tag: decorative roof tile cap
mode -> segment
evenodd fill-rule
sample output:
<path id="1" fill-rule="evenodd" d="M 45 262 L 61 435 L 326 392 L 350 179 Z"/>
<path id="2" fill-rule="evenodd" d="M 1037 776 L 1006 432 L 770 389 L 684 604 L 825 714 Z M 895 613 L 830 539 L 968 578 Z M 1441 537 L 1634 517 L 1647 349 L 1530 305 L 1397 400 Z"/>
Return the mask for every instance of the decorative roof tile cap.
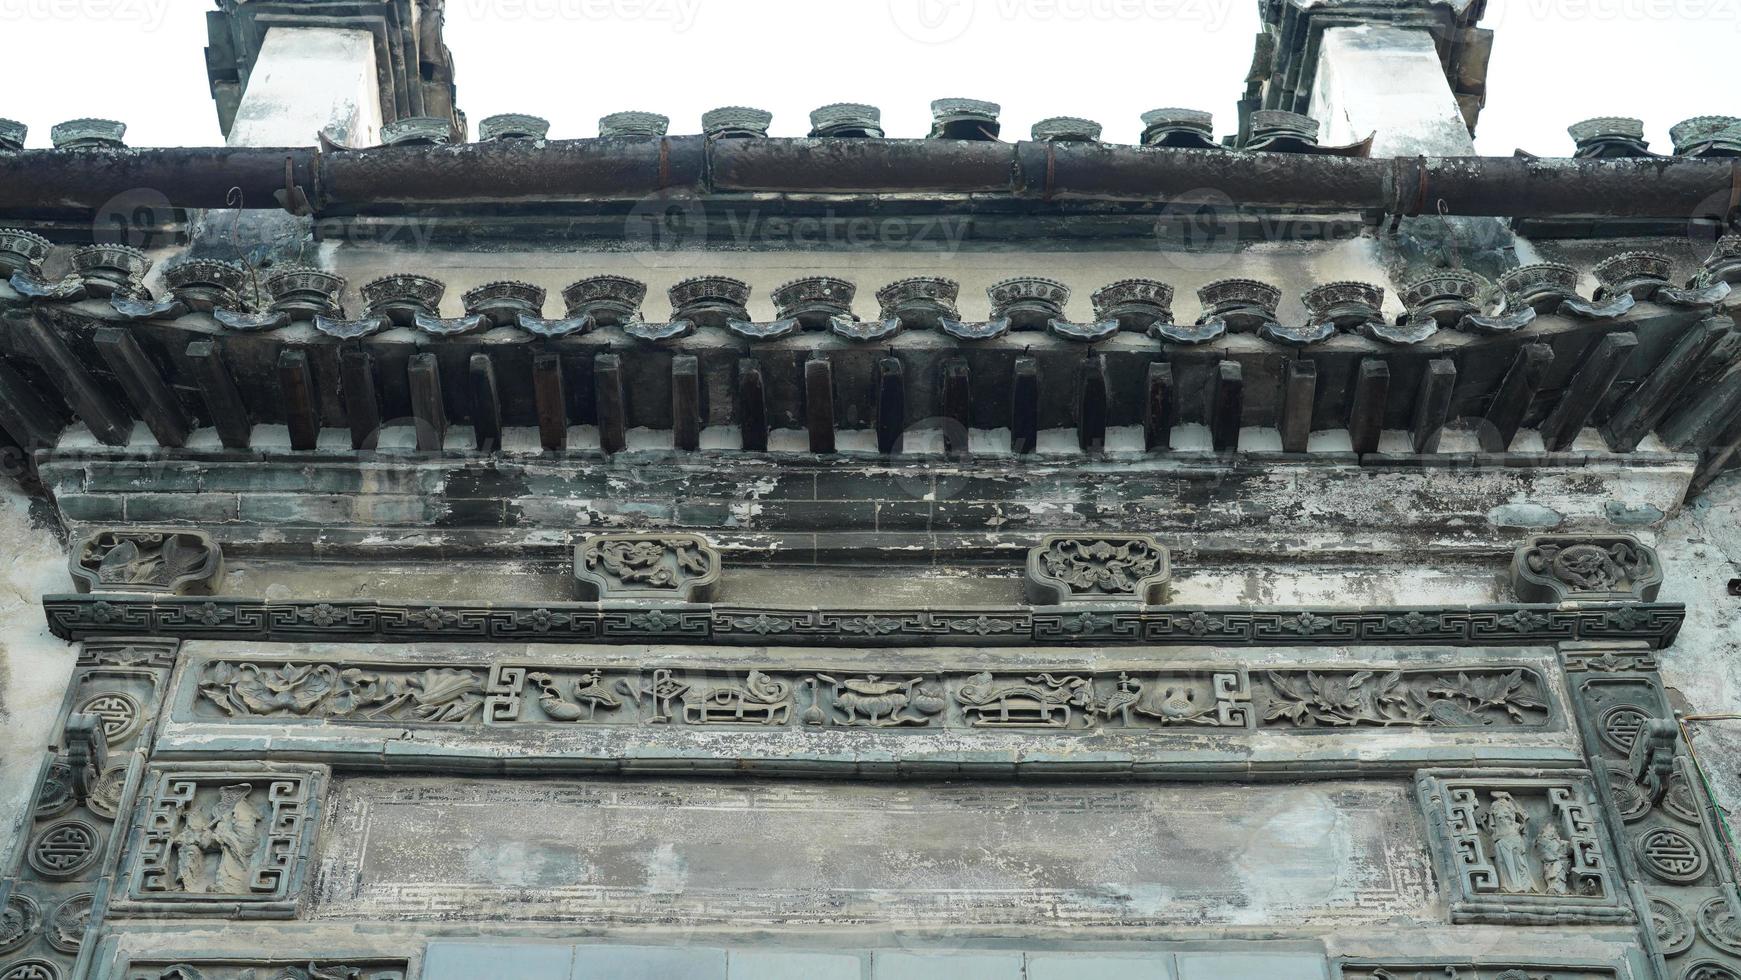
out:
<path id="1" fill-rule="evenodd" d="M 343 288 L 345 281 L 343 277 L 317 269 L 300 266 L 287 266 L 277 270 L 265 280 L 264 287 L 269 296 L 275 301 L 281 301 L 298 294 L 309 294 L 328 299 L 335 298 Z"/>
<path id="2" fill-rule="evenodd" d="M 1485 278 L 1463 269 L 1443 269 L 1426 276 L 1406 286 L 1399 291 L 1399 297 L 1409 311 L 1420 311 L 1423 307 L 1449 300 L 1461 300 L 1474 304 L 1491 285 Z"/>
<path id="3" fill-rule="evenodd" d="M 818 276 L 803 278 L 786 283 L 775 289 L 772 295 L 779 318 L 784 319 L 809 314 L 848 314 L 856 294 L 856 283 L 835 277 Z"/>
<path id="4" fill-rule="evenodd" d="M 1708 268 L 1736 260 L 1741 260 L 1741 234 L 1730 234 L 1718 239 L 1711 254 L 1704 265 Z"/>
<path id="5" fill-rule="evenodd" d="M 1147 130 L 1165 129 L 1169 130 L 1182 129 L 1197 131 L 1205 135 L 1213 135 L 1213 116 L 1210 112 L 1186 108 L 1168 107 L 1156 109 L 1143 113 L 1142 120 Z"/>
<path id="6" fill-rule="evenodd" d="M 508 113 L 490 116 L 479 123 L 478 132 L 481 141 L 513 140 L 541 140 L 546 138 L 550 124 L 543 118 L 528 114 Z"/>
<path id="7" fill-rule="evenodd" d="M 72 253 L 72 263 L 79 274 L 87 275 L 103 271 L 118 272 L 129 278 L 139 278 L 144 276 L 152 266 L 152 260 L 141 250 L 129 246 L 116 244 L 99 244 L 79 248 Z"/>
<path id="8" fill-rule="evenodd" d="M 1278 288 L 1260 281 L 1242 278 L 1229 278 L 1208 283 L 1198 290 L 1199 301 L 1209 315 L 1217 315 L 1242 309 L 1257 308 L 1273 317 L 1279 305 L 1281 292 Z"/>
<path id="9" fill-rule="evenodd" d="M 1103 127 L 1095 121 L 1077 117 L 1052 117 L 1038 122 L 1033 125 L 1031 133 L 1033 140 L 1047 142 L 1100 142 Z"/>
<path id="10" fill-rule="evenodd" d="M 907 319 L 903 314 L 913 315 L 918 322 L 930 317 L 942 316 L 954 319 L 958 317 L 956 306 L 959 294 L 959 284 L 954 280 L 938 277 L 913 277 L 892 282 L 878 290 L 876 294 L 883 316 Z"/>
<path id="11" fill-rule="evenodd" d="M 670 287 L 668 296 L 674 310 L 682 310 L 693 305 L 705 303 L 722 303 L 740 307 L 746 305 L 750 297 L 751 287 L 747 283 L 737 279 L 721 276 L 702 276 L 683 280 Z"/>
<path id="12" fill-rule="evenodd" d="M 1063 282 L 1043 277 L 1015 277 L 994 283 L 987 291 L 993 305 L 999 309 L 1028 304 L 1062 307 L 1070 299 L 1071 291 Z"/>
<path id="13" fill-rule="evenodd" d="M 1315 320 L 1332 319 L 1341 316 L 1364 316 L 1371 317 L 1380 315 L 1385 293 L 1383 288 L 1368 283 L 1352 281 L 1338 281 L 1321 285 L 1302 294 L 1302 302 Z"/>
<path id="14" fill-rule="evenodd" d="M 599 120 L 600 137 L 626 137 L 630 136 L 659 137 L 667 135 L 669 128 L 669 119 L 665 115 L 640 111 L 625 111 L 606 115 Z"/>
<path id="15" fill-rule="evenodd" d="M 106 119 L 82 118 L 59 123 L 51 128 L 51 142 L 58 149 L 73 149 L 97 147 L 125 147 L 124 138 L 127 127 L 125 123 Z"/>
<path id="16" fill-rule="evenodd" d="M 932 101 L 933 128 L 929 136 L 933 138 L 984 140 L 995 140 L 1001 129 L 999 121 L 1002 106 L 988 101 L 965 98 L 945 98 Z"/>
<path id="17" fill-rule="evenodd" d="M 1515 300 L 1526 303 L 1545 298 L 1562 298 L 1576 295 L 1580 276 L 1576 269 L 1568 265 L 1557 263 L 1534 263 L 1509 270 L 1500 276 L 1499 285 Z"/>
<path id="18" fill-rule="evenodd" d="M 862 137 L 879 138 L 883 136 L 880 108 L 871 105 L 851 103 L 838 103 L 817 108 L 810 113 L 812 128 L 811 137 Z"/>
<path id="19" fill-rule="evenodd" d="M 48 256 L 51 246 L 49 240 L 37 234 L 19 229 L 0 228 L 0 271 L 9 268 L 13 271 L 33 271 Z"/>
<path id="20" fill-rule="evenodd" d="M 1250 121 L 1252 141 L 1278 137 L 1293 137 L 1309 142 L 1316 142 L 1320 124 L 1309 116 L 1284 110 L 1258 110 L 1251 113 Z"/>
<path id="21" fill-rule="evenodd" d="M 1579 146 L 1595 140 L 1616 138 L 1641 141 L 1644 139 L 1644 129 L 1642 120 L 1629 117 L 1595 117 L 1574 124 L 1568 128 L 1568 133 Z"/>
<path id="22" fill-rule="evenodd" d="M 395 311 L 413 315 L 419 312 L 432 316 L 437 313 L 447 286 L 442 281 L 426 276 L 410 274 L 392 274 L 374 280 L 362 286 L 360 291 L 370 315 L 389 315 Z M 411 326 L 413 321 L 394 319 L 400 326 Z"/>
<path id="23" fill-rule="evenodd" d="M 571 284 L 562 291 L 568 317 L 591 315 L 602 322 L 607 322 L 602 314 L 611 315 L 608 322 L 615 323 L 635 319 L 639 314 L 648 289 L 645 284 L 627 277 L 605 275 L 582 279 Z"/>
<path id="24" fill-rule="evenodd" d="M 467 314 L 483 314 L 499 325 L 510 325 L 515 322 L 519 313 L 541 314 L 547 291 L 539 286 L 519 281 L 503 280 L 483 284 L 465 292 L 461 297 Z"/>
<path id="25" fill-rule="evenodd" d="M 1175 292 L 1172 286 L 1156 280 L 1136 278 L 1118 281 L 1104 286 L 1095 292 L 1091 297 L 1097 319 L 1112 319 L 1123 313 L 1146 312 L 1170 316 Z"/>
<path id="26" fill-rule="evenodd" d="M 202 287 L 214 287 L 238 293 L 244 286 L 245 273 L 241 265 L 235 262 L 209 259 L 187 259 L 166 267 L 163 271 L 164 284 L 173 291 Z"/>
<path id="27" fill-rule="evenodd" d="M 766 137 L 774 115 L 768 111 L 751 107 L 732 106 L 718 108 L 705 112 L 702 117 L 703 134 L 716 138 L 745 138 Z"/>
<path id="28" fill-rule="evenodd" d="M 1672 269 L 1672 262 L 1665 254 L 1645 251 L 1623 252 L 1598 264 L 1593 271 L 1598 281 L 1611 294 L 1630 292 L 1637 288 L 1658 286 L 1666 282 Z"/>
<path id="29" fill-rule="evenodd" d="M 14 120 L 0 118 L 0 150 L 22 150 L 28 131 L 28 125 Z"/>
<path id="30" fill-rule="evenodd" d="M 446 145 L 454 141 L 452 120 L 442 117 L 419 116 L 402 118 L 383 126 L 380 131 L 381 146 L 419 146 Z"/>
<path id="31" fill-rule="evenodd" d="M 1741 126 L 1741 117 L 1727 116 L 1701 116 L 1684 120 L 1671 128 L 1670 135 L 1677 154 L 1696 148 L 1698 144 L 1708 141 L 1727 131 Z"/>

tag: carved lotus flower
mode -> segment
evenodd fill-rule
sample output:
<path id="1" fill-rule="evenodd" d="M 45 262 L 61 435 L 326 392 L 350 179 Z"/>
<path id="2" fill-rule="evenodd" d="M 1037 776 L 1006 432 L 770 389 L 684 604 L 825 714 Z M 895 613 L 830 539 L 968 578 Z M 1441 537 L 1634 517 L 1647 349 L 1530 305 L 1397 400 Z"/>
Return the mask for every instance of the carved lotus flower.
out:
<path id="1" fill-rule="evenodd" d="M 487 142 L 517 140 L 541 140 L 546 138 L 550 125 L 548 121 L 533 115 L 512 113 L 494 115 L 479 122 L 479 140 Z"/>
<path id="2" fill-rule="evenodd" d="M 748 138 L 766 137 L 773 118 L 772 112 L 750 107 L 731 106 L 710 110 L 702 115 L 703 134 L 715 139 Z"/>
<path id="3" fill-rule="evenodd" d="M 1031 129 L 1032 140 L 1039 142 L 1070 142 L 1093 143 L 1101 141 L 1102 126 L 1095 121 L 1077 117 L 1053 117 L 1036 122 Z"/>
<path id="4" fill-rule="evenodd" d="M 669 127 L 669 117 L 656 113 L 637 111 L 626 111 L 614 113 L 603 117 L 599 120 L 600 137 L 661 137 L 667 134 Z"/>
<path id="5" fill-rule="evenodd" d="M 932 101 L 933 127 L 928 137 L 935 139 L 994 141 L 998 138 L 1001 128 L 999 120 L 1001 108 L 998 104 L 981 100 L 962 98 L 947 98 Z"/>
<path id="6" fill-rule="evenodd" d="M 881 138 L 884 134 L 881 124 L 880 109 L 871 105 L 852 103 L 837 103 L 815 109 L 810 114 L 812 129 L 810 136 L 814 138 Z"/>
<path id="7" fill-rule="evenodd" d="M 1145 127 L 1141 142 L 1147 146 L 1170 146 L 1196 148 L 1208 148 L 1220 146 L 1213 141 L 1213 118 L 1211 113 L 1192 109 L 1170 107 L 1146 111 L 1141 118 Z"/>

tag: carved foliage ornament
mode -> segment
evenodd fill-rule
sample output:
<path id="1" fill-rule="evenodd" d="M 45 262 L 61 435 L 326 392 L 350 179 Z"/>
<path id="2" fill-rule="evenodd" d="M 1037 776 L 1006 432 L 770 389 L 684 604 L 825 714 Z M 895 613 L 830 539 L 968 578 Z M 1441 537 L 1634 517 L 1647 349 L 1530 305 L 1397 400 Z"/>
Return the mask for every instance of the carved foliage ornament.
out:
<path id="1" fill-rule="evenodd" d="M 154 592 L 180 595 L 213 593 L 224 564 L 221 550 L 209 535 L 193 530 L 100 530 L 82 540 L 73 550 L 69 569 L 79 592 Z"/>
<path id="2" fill-rule="evenodd" d="M 673 534 L 648 536 L 623 534 L 589 537 L 576 550 L 574 573 L 580 584 L 583 598 L 605 600 L 632 598 L 654 598 L 694 602 L 712 601 L 721 572 L 720 555 L 705 538 L 695 535 Z"/>
<path id="3" fill-rule="evenodd" d="M 1055 535 L 1044 538 L 1038 547 L 1030 551 L 1027 566 L 1027 589 L 1030 602 L 1045 605 L 1085 602 L 1124 601 L 1152 604 L 1166 603 L 1169 595 L 1170 570 L 1168 552 L 1150 535 L 1110 535 L 1089 538 Z"/>
<path id="4" fill-rule="evenodd" d="M 1513 587 L 1519 598 L 1526 602 L 1557 603 L 1572 601 L 1655 601 L 1663 580 L 1661 564 L 1654 549 L 1628 535 L 1591 536 L 1549 535 L 1534 537 L 1516 553 L 1512 567 Z"/>

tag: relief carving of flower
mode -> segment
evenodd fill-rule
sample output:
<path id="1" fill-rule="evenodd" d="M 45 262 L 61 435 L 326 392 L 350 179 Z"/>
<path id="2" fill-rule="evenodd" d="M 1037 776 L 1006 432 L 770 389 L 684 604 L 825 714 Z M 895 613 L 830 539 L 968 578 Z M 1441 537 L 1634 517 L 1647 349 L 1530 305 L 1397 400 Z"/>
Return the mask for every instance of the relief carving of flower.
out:
<path id="1" fill-rule="evenodd" d="M 1106 617 L 1086 613 L 1064 620 L 1061 624 L 1061 629 L 1067 633 L 1077 635 L 1092 634 L 1112 625 L 1112 620 Z"/>
<path id="2" fill-rule="evenodd" d="M 217 626 L 230 618 L 229 611 L 213 602 L 207 602 L 198 607 L 192 614 L 192 618 L 207 626 Z"/>
<path id="3" fill-rule="evenodd" d="M 1437 617 L 1428 616 L 1418 611 L 1412 611 L 1404 616 L 1392 619 L 1387 623 L 1388 629 L 1404 632 L 1410 635 L 1418 635 L 1439 630 L 1442 624 Z"/>
<path id="4" fill-rule="evenodd" d="M 299 619 L 320 628 L 325 628 L 333 626 L 344 618 L 341 610 L 328 603 L 322 603 L 317 605 L 300 609 L 297 614 Z"/>
<path id="5" fill-rule="evenodd" d="M 1226 624 L 1221 620 L 1215 619 L 1200 610 L 1174 622 L 1187 632 L 1194 636 L 1203 636 L 1213 631 L 1221 631 Z"/>
<path id="6" fill-rule="evenodd" d="M 793 627 L 790 622 L 771 617 L 766 614 L 760 614 L 754 617 L 740 618 L 733 621 L 733 626 L 738 629 L 765 635 L 771 633 L 780 633 L 789 632 Z"/>
<path id="7" fill-rule="evenodd" d="M 105 601 L 96 603 L 90 607 L 89 616 L 92 621 L 101 624 L 107 624 L 116 620 L 120 616 L 117 608 L 111 603 Z"/>
<path id="8" fill-rule="evenodd" d="M 540 608 L 531 612 L 522 614 L 518 619 L 518 625 L 530 628 L 536 632 L 541 633 L 548 632 L 554 625 L 558 625 L 567 617 L 560 617 L 548 610 Z"/>
<path id="9" fill-rule="evenodd" d="M 680 627 L 683 621 L 680 616 L 660 610 L 654 610 L 632 618 L 629 623 L 635 628 L 642 631 L 653 633 L 660 633 L 672 631 Z"/>
<path id="10" fill-rule="evenodd" d="M 1014 627 L 1012 623 L 1001 620 L 995 620 L 987 616 L 982 615 L 976 619 L 950 621 L 949 626 L 954 632 L 973 633 L 981 636 L 985 636 L 993 633 L 1007 633 L 1013 631 Z"/>
<path id="11" fill-rule="evenodd" d="M 1609 624 L 1615 628 L 1626 631 L 1633 631 L 1648 622 L 1649 616 L 1637 607 L 1627 606 L 1609 614 L 1608 619 Z"/>
<path id="12" fill-rule="evenodd" d="M 896 633 L 902 628 L 902 622 L 897 619 L 867 615 L 856 619 L 842 620 L 841 629 L 851 633 L 860 633 L 870 635 L 884 635 Z"/>
<path id="13" fill-rule="evenodd" d="M 1283 620 L 1282 625 L 1296 633 L 1303 636 L 1311 636 L 1330 628 L 1333 624 L 1330 619 L 1307 612 L 1303 612 L 1298 616 Z"/>
<path id="14" fill-rule="evenodd" d="M 457 614 L 446 611 L 438 607 L 429 607 L 410 614 L 411 621 L 429 630 L 435 630 L 454 625 L 458 620 Z"/>
<path id="15" fill-rule="evenodd" d="M 1520 610 L 1516 613 L 1499 619 L 1499 624 L 1521 633 L 1535 632 L 1549 625 L 1549 620 L 1545 617 L 1528 610 Z"/>

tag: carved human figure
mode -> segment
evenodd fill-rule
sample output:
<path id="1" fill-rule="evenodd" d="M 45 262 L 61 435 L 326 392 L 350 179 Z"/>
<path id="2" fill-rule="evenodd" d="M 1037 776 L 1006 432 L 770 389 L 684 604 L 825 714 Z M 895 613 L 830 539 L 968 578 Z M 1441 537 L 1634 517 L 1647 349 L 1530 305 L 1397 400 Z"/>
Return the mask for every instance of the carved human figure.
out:
<path id="1" fill-rule="evenodd" d="M 1570 894 L 1570 875 L 1571 845 L 1560 832 L 1556 822 L 1550 819 L 1536 839 L 1535 847 L 1536 855 L 1540 859 L 1547 890 L 1550 895 L 1561 896 Z"/>
<path id="2" fill-rule="evenodd" d="M 190 894 L 247 894 L 251 878 L 251 865 L 261 839 L 260 826 L 264 816 L 249 798 L 253 789 L 249 784 L 221 787 L 217 802 L 209 809 L 192 805 L 184 812 L 181 824 L 170 839 L 171 871 L 178 890 Z M 216 854 L 215 869 L 211 858 Z"/>
<path id="3" fill-rule="evenodd" d="M 180 826 L 175 830 L 169 841 L 171 872 L 178 891 L 193 894 L 209 891 L 211 880 L 207 858 L 207 848 L 215 822 L 214 817 L 191 805 L 184 811 Z"/>
<path id="4" fill-rule="evenodd" d="M 253 858 L 261 840 L 260 825 L 264 816 L 251 801 L 252 786 L 244 784 L 221 788 L 216 810 L 217 818 L 212 833 L 212 842 L 219 851 L 219 861 L 216 876 L 217 890 L 224 894 L 244 894 L 248 892 Z"/>
<path id="5" fill-rule="evenodd" d="M 1529 818 L 1508 792 L 1493 792 L 1486 819 L 1486 827 L 1492 838 L 1495 852 L 1494 861 L 1498 871 L 1502 890 L 1508 893 L 1524 894 L 1536 891 L 1528 844 L 1525 838 Z"/>

